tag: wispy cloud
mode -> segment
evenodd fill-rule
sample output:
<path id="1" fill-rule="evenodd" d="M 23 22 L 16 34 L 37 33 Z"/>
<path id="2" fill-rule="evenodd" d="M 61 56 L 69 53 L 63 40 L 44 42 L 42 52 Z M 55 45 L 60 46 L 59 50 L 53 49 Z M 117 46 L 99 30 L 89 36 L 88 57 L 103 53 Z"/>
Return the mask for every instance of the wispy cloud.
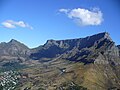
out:
<path id="1" fill-rule="evenodd" d="M 7 20 L 1 23 L 3 27 L 8 28 L 14 28 L 19 27 L 32 29 L 34 28 L 27 23 L 23 21 L 15 21 L 11 20 Z"/>
<path id="2" fill-rule="evenodd" d="M 59 9 L 59 12 L 62 12 L 66 14 L 68 13 L 69 9 Z"/>
<path id="3" fill-rule="evenodd" d="M 73 10 L 67 9 L 59 9 L 59 12 L 66 14 L 68 17 L 68 18 L 72 19 L 78 23 L 78 24 L 83 26 L 94 25 L 101 25 L 101 24 L 103 20 L 103 14 L 98 8 L 94 8 L 91 10 L 86 9 L 82 8 L 77 8 L 75 9 L 71 9 Z"/>

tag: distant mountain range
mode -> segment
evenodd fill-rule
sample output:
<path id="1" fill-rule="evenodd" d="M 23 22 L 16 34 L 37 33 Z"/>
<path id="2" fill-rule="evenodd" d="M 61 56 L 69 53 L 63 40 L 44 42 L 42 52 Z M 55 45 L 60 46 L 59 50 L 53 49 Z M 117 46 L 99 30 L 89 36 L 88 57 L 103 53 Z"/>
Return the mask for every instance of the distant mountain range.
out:
<path id="1" fill-rule="evenodd" d="M 102 32 L 104 33 L 95 34 L 97 35 L 90 36 L 83 38 L 74 39 L 62 40 L 48 40 L 45 44 L 40 46 L 36 48 L 30 49 L 25 45 L 16 40 L 12 39 L 10 42 L 6 43 L 4 42 L 0 43 L 0 54 L 1 58 L 4 57 L 21 57 L 25 59 L 27 58 L 35 60 L 39 60 L 47 58 L 48 59 L 55 58 L 61 56 L 61 58 L 64 58 L 68 60 L 77 61 L 82 61 L 84 60 L 89 63 L 89 62 L 93 62 L 95 61 L 94 59 L 97 58 L 99 55 L 104 54 L 109 54 L 113 56 L 119 57 L 119 52 L 120 48 L 119 44 L 117 47 L 115 44 L 112 40 L 107 32 Z M 90 55 L 91 58 L 88 58 L 89 56 Z M 93 60 L 93 56 L 94 58 Z"/>
<path id="2" fill-rule="evenodd" d="M 47 86 L 47 90 L 55 90 L 53 89 L 60 90 L 69 90 L 63 88 L 68 88 L 69 85 L 65 86 L 63 85 L 64 83 L 68 84 L 73 82 L 81 86 L 85 87 L 89 90 L 119 90 L 120 88 L 120 45 L 116 46 L 114 42 L 111 38 L 109 34 L 110 33 L 105 32 L 97 34 L 90 36 L 88 36 L 84 38 L 71 39 L 63 40 L 48 40 L 45 44 L 35 48 L 31 49 L 22 43 L 21 43 L 16 40 L 12 39 L 10 42 L 6 43 L 4 42 L 0 43 L 0 63 L 1 67 L 12 61 L 13 62 L 15 62 L 29 66 L 33 65 L 34 67 L 30 68 L 33 73 L 32 74 L 34 74 L 38 75 L 35 71 L 34 73 L 35 68 L 37 68 L 39 72 L 43 72 L 47 70 L 48 72 L 42 74 L 46 77 L 43 77 L 44 79 L 49 81 L 51 83 L 47 83 L 48 87 Z M 61 70 L 61 68 L 63 68 L 67 69 L 69 73 L 65 73 L 63 76 L 59 76 L 59 72 L 57 70 L 57 68 Z M 31 74 L 27 69 L 30 69 L 29 68 L 22 70 L 23 73 L 24 71 L 27 73 L 31 75 Z M 36 67 L 37 65 L 43 68 L 39 71 L 38 67 Z M 29 90 L 35 90 L 34 85 L 30 88 L 34 88 Z M 41 87 L 46 90 L 44 85 Z M 29 80 L 24 82 L 28 83 Z M 39 87 L 38 83 L 36 87 Z M 31 84 L 34 80 L 32 79 Z M 72 89 L 74 90 L 78 90 L 78 89 Z M 42 79 L 38 79 L 38 81 L 40 80 Z M 83 90 L 84 89 L 80 89 L 79 90 Z M 58 76 L 54 76 L 57 75 L 58 74 Z M 39 75 L 38 77 L 36 78 L 40 77 Z M 43 82 L 40 83 L 43 84 Z M 62 88 L 64 89 L 59 89 Z"/>

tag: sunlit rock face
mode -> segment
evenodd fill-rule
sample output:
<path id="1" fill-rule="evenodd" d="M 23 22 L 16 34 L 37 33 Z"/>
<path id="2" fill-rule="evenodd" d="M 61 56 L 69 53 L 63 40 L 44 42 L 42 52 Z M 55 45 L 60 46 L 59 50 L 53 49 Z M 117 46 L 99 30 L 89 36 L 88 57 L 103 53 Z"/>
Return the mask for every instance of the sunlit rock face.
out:
<path id="1" fill-rule="evenodd" d="M 10 42 L 6 43 L 5 42 L 1 43 L 0 44 L 0 60 L 16 60 L 20 59 L 24 61 L 24 59 L 25 61 L 27 57 L 28 58 L 30 54 L 30 49 L 28 47 L 21 43 L 16 40 L 12 39 Z"/>
<path id="2" fill-rule="evenodd" d="M 12 56 L 17 55 L 25 55 L 29 54 L 29 48 L 23 44 L 13 39 L 9 42 L 7 43 L 1 43 L 0 46 L 0 54 L 9 55 L 14 55 Z"/>

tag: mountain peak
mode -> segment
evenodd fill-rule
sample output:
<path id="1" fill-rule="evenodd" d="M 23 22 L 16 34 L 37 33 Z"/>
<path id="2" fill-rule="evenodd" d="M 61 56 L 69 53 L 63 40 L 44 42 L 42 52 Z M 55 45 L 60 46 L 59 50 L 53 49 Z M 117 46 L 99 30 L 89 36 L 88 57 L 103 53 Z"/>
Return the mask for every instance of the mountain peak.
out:
<path id="1" fill-rule="evenodd" d="M 11 39 L 8 43 L 8 44 L 13 45 L 15 45 L 19 47 L 23 47 L 28 48 L 27 46 L 20 42 L 14 39 Z"/>
<path id="2" fill-rule="evenodd" d="M 19 43 L 17 40 L 13 39 L 11 39 L 9 43 Z"/>
<path id="3" fill-rule="evenodd" d="M 112 40 L 109 33 L 107 32 L 104 32 L 96 34 L 96 36 L 100 36 L 109 40 L 112 41 Z M 94 36 L 94 35 L 93 34 L 93 36 Z"/>
<path id="4" fill-rule="evenodd" d="M 108 32 L 104 32 L 104 38 L 106 38 L 110 40 L 111 42 L 112 40 L 109 33 Z"/>

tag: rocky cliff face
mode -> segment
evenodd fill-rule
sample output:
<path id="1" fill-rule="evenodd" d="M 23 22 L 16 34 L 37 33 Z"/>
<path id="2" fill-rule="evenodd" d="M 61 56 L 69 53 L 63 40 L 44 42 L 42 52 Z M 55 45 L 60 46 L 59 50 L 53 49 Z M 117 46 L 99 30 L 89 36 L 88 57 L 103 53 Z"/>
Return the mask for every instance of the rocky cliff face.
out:
<path id="1" fill-rule="evenodd" d="M 41 48 L 37 48 L 39 49 L 34 53 L 32 53 L 30 57 L 33 58 L 37 59 L 46 58 L 54 58 L 60 56 L 61 56 L 61 58 L 67 59 L 73 61 L 81 61 L 87 63 L 93 62 L 100 54 L 104 55 L 105 54 L 113 56 L 117 56 L 117 57 L 119 56 L 119 52 L 117 47 L 116 47 L 114 43 L 110 37 L 108 33 L 104 32 L 105 33 L 101 33 L 91 36 L 89 36 L 85 38 L 74 39 L 62 40 L 48 40 Z M 111 51 L 113 52 L 110 52 Z"/>

